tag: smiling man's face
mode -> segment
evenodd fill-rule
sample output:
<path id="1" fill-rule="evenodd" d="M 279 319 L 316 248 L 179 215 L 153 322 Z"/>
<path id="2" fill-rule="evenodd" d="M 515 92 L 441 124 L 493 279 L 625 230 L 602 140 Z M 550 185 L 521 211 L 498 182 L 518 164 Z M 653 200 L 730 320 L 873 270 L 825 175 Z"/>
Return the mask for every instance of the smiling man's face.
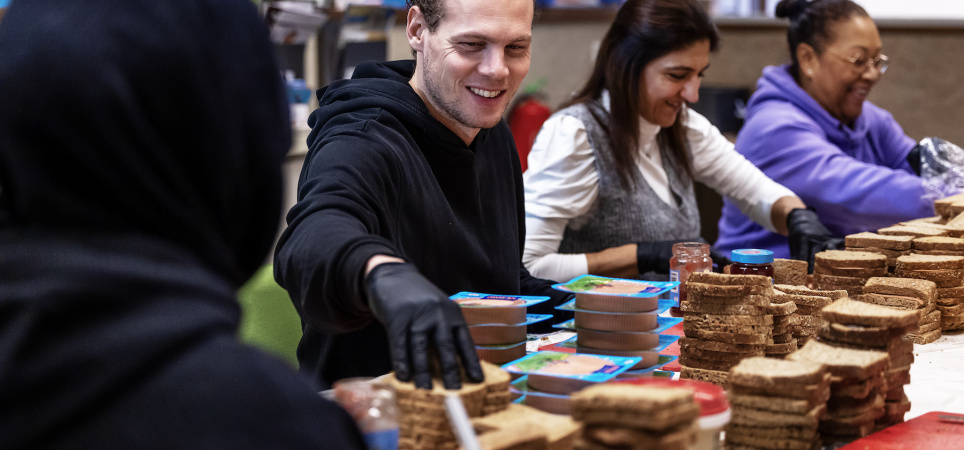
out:
<path id="1" fill-rule="evenodd" d="M 462 138 L 467 144 L 472 141 L 480 129 L 493 127 L 499 122 L 529 69 L 533 2 L 529 0 L 445 0 L 445 14 L 435 31 L 429 31 L 416 8 L 409 12 L 407 31 L 410 44 L 417 53 L 417 69 L 410 83 L 426 104 L 433 116 Z"/>

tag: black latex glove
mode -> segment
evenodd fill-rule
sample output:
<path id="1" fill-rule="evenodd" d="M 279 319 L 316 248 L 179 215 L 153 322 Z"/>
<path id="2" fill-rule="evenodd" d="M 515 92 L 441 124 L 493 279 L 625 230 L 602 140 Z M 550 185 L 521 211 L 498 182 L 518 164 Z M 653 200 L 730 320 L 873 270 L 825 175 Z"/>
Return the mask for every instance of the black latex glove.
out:
<path id="1" fill-rule="evenodd" d="M 918 176 L 920 176 L 922 171 L 921 168 L 921 154 L 922 146 L 917 144 L 911 151 L 906 158 L 911 167 Z"/>
<path id="2" fill-rule="evenodd" d="M 483 382 L 483 374 L 480 363 L 460 307 L 409 263 L 384 263 L 375 267 L 366 278 L 365 285 L 370 307 L 375 317 L 384 325 L 388 332 L 394 369 L 399 380 L 408 382 L 414 377 L 416 388 L 431 389 L 433 361 L 436 357 L 441 369 L 443 384 L 448 389 L 459 389 L 461 385 L 461 366 L 469 379 L 474 382 Z"/>
<path id="3" fill-rule="evenodd" d="M 798 208 L 791 211 L 787 217 L 787 225 L 789 232 L 789 246 L 792 259 L 808 261 L 808 272 L 813 273 L 814 258 L 815 254 L 825 250 L 843 249 L 844 245 L 844 239 L 834 235 L 821 224 L 815 210 Z"/>

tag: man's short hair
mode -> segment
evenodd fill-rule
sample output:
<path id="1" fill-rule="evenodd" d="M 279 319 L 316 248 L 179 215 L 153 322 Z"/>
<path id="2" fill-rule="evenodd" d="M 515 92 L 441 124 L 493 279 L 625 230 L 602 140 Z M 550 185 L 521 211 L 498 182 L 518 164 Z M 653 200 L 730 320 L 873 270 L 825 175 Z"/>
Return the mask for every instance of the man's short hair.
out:
<path id="1" fill-rule="evenodd" d="M 444 14 L 444 4 L 445 0 L 407 0 L 406 4 L 409 9 L 414 6 L 418 6 L 424 18 L 429 31 L 435 32 Z"/>

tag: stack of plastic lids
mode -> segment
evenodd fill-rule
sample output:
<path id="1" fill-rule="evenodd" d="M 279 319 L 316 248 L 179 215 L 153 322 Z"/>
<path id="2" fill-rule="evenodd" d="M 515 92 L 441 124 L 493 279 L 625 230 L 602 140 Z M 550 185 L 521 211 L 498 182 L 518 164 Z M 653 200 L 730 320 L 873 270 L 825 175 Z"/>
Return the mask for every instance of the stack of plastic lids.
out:
<path id="1" fill-rule="evenodd" d="M 570 414 L 570 395 L 588 386 L 612 380 L 640 362 L 640 357 L 626 357 L 546 351 L 539 351 L 501 366 L 509 373 L 519 376 L 510 387 L 510 393 L 519 397 L 517 401 L 546 412 L 557 414 Z"/>
<path id="2" fill-rule="evenodd" d="M 461 292 L 449 297 L 460 305 L 478 354 L 481 359 L 497 364 L 502 364 L 523 357 L 526 353 L 527 325 L 550 319 L 553 315 L 526 314 L 527 307 L 546 301 L 549 297 L 499 295 L 469 292 Z"/>
<path id="3" fill-rule="evenodd" d="M 620 378 L 651 377 L 658 374 L 658 369 L 677 358 L 677 356 L 661 355 L 662 351 L 678 339 L 678 335 L 662 334 L 668 329 L 682 322 L 682 318 L 660 316 L 673 305 L 673 301 L 657 299 L 659 295 L 677 286 L 679 282 L 660 282 L 612 278 L 589 275 L 583 275 L 563 284 L 553 285 L 555 289 L 575 293 L 575 299 L 556 308 L 573 312 L 574 319 L 554 326 L 576 332 L 575 339 L 558 344 L 562 347 L 572 347 L 578 353 L 640 358 L 639 362 L 627 371 L 620 374 Z"/>

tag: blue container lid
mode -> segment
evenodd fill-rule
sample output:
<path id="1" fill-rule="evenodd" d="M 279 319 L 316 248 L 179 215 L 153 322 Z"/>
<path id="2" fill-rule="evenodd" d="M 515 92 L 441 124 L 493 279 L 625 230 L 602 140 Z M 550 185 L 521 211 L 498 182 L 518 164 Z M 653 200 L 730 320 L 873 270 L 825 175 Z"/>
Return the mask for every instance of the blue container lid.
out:
<path id="1" fill-rule="evenodd" d="M 774 260 L 773 251 L 762 249 L 738 249 L 731 252 L 731 260 L 736 263 L 759 264 L 763 264 L 772 263 Z"/>

